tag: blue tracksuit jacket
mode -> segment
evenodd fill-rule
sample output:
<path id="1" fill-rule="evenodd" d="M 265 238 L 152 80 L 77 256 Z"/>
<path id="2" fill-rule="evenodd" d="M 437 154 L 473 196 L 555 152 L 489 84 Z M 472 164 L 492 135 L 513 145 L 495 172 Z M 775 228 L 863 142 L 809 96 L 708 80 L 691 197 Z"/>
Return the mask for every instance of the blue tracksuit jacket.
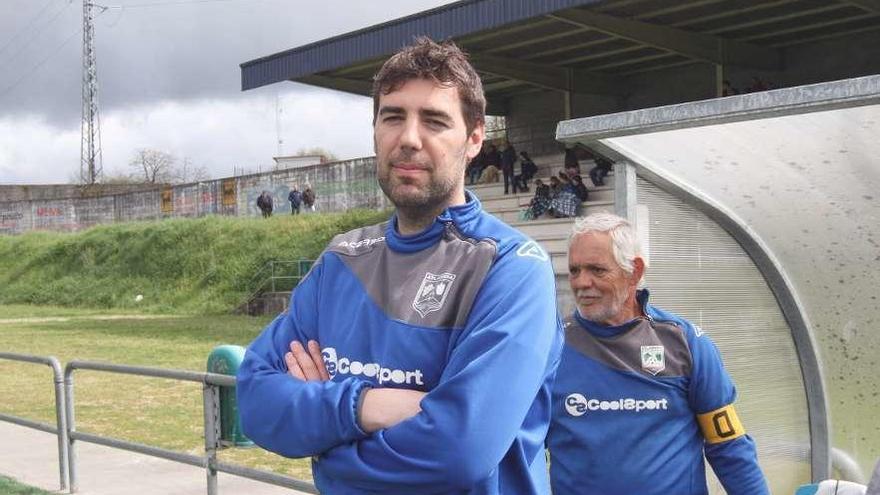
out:
<path id="1" fill-rule="evenodd" d="M 732 407 L 736 394 L 734 385 L 723 366 L 719 353 L 709 337 L 687 320 L 648 304 L 648 291 L 639 291 L 638 299 L 647 318 L 639 318 L 619 327 L 606 327 L 584 319 L 576 311 L 565 323 L 565 345 L 553 392 L 553 419 L 548 436 L 551 461 L 551 478 L 554 495 L 707 495 L 704 454 L 729 495 L 768 495 L 769 491 L 757 462 L 754 442 L 744 431 Z"/>
<path id="2" fill-rule="evenodd" d="M 293 294 L 289 311 L 272 322 L 249 347 L 238 374 L 237 394 L 244 432 L 258 444 L 287 457 L 313 456 L 314 483 L 324 494 L 536 494 L 549 492 L 543 441 L 550 421 L 550 389 L 562 347 L 562 327 L 556 311 L 554 276 L 547 254 L 533 241 L 483 211 L 478 200 L 469 192 L 467 204 L 448 208 L 423 233 L 405 237 L 396 232 L 396 216 L 386 223 L 337 235 Z M 419 415 L 368 436 L 357 424 L 357 402 L 365 387 L 400 387 L 425 391 Z M 283 358 L 291 340 L 320 342 L 331 382 L 302 382 L 289 376 Z"/>

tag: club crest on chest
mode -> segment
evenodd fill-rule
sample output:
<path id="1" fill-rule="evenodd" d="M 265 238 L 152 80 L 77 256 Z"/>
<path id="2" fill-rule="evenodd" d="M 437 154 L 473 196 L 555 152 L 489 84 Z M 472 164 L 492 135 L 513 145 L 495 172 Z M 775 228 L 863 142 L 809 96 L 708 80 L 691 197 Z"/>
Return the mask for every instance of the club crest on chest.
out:
<path id="1" fill-rule="evenodd" d="M 455 274 L 445 272 L 439 275 L 430 272 L 426 272 L 425 276 L 413 301 L 412 306 L 415 311 L 423 318 L 430 313 L 438 310 L 442 308 L 456 276 Z"/>

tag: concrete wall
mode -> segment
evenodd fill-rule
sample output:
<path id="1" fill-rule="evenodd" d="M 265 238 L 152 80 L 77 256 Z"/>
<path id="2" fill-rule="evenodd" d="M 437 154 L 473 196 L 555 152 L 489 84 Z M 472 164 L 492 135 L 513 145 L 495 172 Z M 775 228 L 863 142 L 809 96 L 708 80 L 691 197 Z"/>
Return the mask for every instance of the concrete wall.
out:
<path id="1" fill-rule="evenodd" d="M 52 184 L 50 185 L 0 185 L 0 202 L 47 199 L 68 198 L 119 194 L 128 192 L 157 189 L 158 185 L 152 184 L 100 184 L 86 187 L 74 184 Z"/>
<path id="2" fill-rule="evenodd" d="M 125 221 L 152 220 L 174 217 L 198 217 L 214 214 L 233 216 L 259 216 L 256 199 L 264 189 L 272 192 L 276 214 L 289 214 L 291 210 L 287 197 L 291 186 L 296 185 L 302 191 L 308 183 L 316 193 L 316 209 L 323 212 L 344 211 L 353 208 L 383 208 L 389 206 L 376 181 L 374 157 L 359 159 L 285 170 L 166 187 L 159 189 L 86 197 L 79 197 L 79 186 L 17 186 L 6 188 L 20 196 L 26 192 L 35 199 L 0 201 L 0 234 L 17 234 L 34 230 L 73 232 L 96 225 Z M 71 197 L 52 197 L 50 193 L 59 194 L 78 193 Z M 17 197 L 11 193 L 6 197 Z"/>

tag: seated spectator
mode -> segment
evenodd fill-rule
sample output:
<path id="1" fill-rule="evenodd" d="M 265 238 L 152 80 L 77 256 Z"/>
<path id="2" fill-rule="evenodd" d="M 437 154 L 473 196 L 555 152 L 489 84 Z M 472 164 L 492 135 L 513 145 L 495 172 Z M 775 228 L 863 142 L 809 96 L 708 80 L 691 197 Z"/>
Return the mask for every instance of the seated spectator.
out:
<path id="1" fill-rule="evenodd" d="M 480 151 L 470 162 L 467 167 L 468 185 L 474 185 L 478 181 L 482 172 L 486 165 L 486 150 L 484 145 Z"/>
<path id="2" fill-rule="evenodd" d="M 527 152 L 521 150 L 520 154 L 521 160 L 521 174 L 517 175 L 514 182 L 521 191 L 528 192 L 528 181 L 532 179 L 537 172 L 538 168 L 529 156 Z"/>
<path id="3" fill-rule="evenodd" d="M 489 147 L 485 157 L 485 165 L 479 178 L 478 183 L 482 184 L 498 182 L 501 162 L 501 154 L 497 150 L 496 145 L 489 145 Z"/>
<path id="4" fill-rule="evenodd" d="M 551 177 L 551 203 L 549 211 L 554 217 L 559 218 L 576 217 L 580 208 L 580 201 L 575 192 L 575 189 L 567 175 L 563 171 L 557 176 Z"/>
<path id="5" fill-rule="evenodd" d="M 588 191 L 580 175 L 576 175 L 572 178 L 572 182 L 574 189 L 575 193 L 582 203 L 588 200 Z"/>
<path id="6" fill-rule="evenodd" d="M 603 157 L 596 155 L 595 160 L 596 165 L 589 171 L 590 178 L 594 186 L 598 187 L 600 186 L 604 186 L 604 177 L 610 173 L 612 169 L 612 163 Z"/>
<path id="7" fill-rule="evenodd" d="M 730 96 L 739 94 L 739 90 L 732 86 L 731 82 L 728 80 L 724 80 L 722 84 L 722 96 Z"/>
<path id="8" fill-rule="evenodd" d="M 550 192 L 550 188 L 539 179 L 535 179 L 535 193 L 526 211 L 525 216 L 528 219 L 536 219 L 549 209 L 551 203 Z"/>

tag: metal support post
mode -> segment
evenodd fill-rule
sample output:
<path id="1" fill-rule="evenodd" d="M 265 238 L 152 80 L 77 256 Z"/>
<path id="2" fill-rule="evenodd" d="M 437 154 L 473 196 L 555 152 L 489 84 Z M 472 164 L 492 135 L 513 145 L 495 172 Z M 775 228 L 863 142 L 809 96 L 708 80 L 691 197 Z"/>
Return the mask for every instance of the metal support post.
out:
<path id="1" fill-rule="evenodd" d="M 73 368 L 66 366 L 64 374 L 67 432 L 67 445 L 70 494 L 78 492 L 78 483 L 76 473 L 76 464 L 75 441 L 73 437 L 75 430 L 74 397 Z"/>
<path id="2" fill-rule="evenodd" d="M 205 442 L 207 485 L 207 495 L 216 495 L 218 492 L 217 477 L 217 452 L 219 445 L 220 429 L 219 418 L 220 414 L 219 409 L 220 405 L 219 392 L 219 387 L 206 383 L 203 387 L 204 434 Z"/>
<path id="3" fill-rule="evenodd" d="M 69 469 L 68 442 L 67 422 L 65 406 L 65 396 L 63 373 L 60 363 L 53 356 L 51 365 L 53 369 L 54 377 L 55 400 L 56 414 L 56 421 L 58 433 L 57 438 L 58 443 L 59 461 L 60 490 L 64 491 L 68 489 L 69 481 Z"/>

